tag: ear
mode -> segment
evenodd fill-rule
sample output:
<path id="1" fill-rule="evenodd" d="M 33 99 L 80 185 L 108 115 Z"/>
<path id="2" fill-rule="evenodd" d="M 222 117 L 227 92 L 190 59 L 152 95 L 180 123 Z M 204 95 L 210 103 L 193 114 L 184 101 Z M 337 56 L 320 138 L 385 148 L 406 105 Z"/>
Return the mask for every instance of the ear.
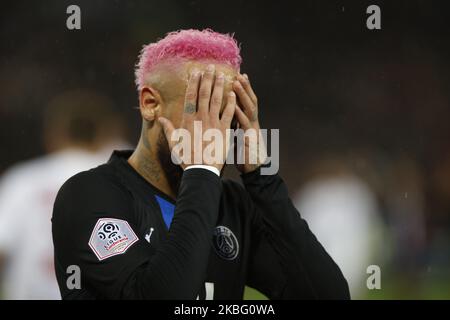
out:
<path id="1" fill-rule="evenodd" d="M 148 86 L 144 86 L 140 92 L 140 108 L 141 114 L 144 120 L 152 122 L 157 118 L 161 111 L 161 106 L 162 100 L 160 95 L 158 91 L 153 88 Z"/>

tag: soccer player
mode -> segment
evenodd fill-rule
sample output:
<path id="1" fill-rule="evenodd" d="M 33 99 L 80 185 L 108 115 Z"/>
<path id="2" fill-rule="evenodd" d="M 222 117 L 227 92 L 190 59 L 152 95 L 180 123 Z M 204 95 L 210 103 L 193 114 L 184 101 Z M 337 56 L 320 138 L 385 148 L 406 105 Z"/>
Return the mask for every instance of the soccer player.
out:
<path id="1" fill-rule="evenodd" d="M 89 171 L 80 173 L 68 180 L 60 190 L 55 202 L 52 220 L 57 278 L 63 299 L 242 299 L 245 284 L 255 288 L 273 299 L 349 299 L 348 285 L 340 270 L 317 240 L 291 202 L 285 184 L 278 175 L 262 175 L 260 165 L 247 162 L 238 166 L 242 174 L 243 185 L 220 178 L 224 161 L 174 164 L 171 157 L 172 134 L 177 127 L 194 134 L 194 121 L 201 121 L 202 130 L 215 129 L 225 134 L 235 116 L 241 129 L 259 129 L 257 99 L 247 76 L 239 73 L 241 58 L 235 38 L 208 30 L 184 30 L 171 33 L 164 38 L 143 48 L 136 71 L 142 126 L 141 137 L 135 150 L 113 152 L 109 162 Z M 81 286 L 68 286 L 73 265 L 80 269 Z M 191 150 L 194 159 L 198 141 Z"/>

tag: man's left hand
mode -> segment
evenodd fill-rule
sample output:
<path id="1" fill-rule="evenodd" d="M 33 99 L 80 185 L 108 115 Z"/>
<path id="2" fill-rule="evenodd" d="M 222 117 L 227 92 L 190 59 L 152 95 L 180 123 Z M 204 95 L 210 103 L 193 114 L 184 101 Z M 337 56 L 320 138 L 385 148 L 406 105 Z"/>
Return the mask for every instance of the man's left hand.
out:
<path id="1" fill-rule="evenodd" d="M 247 74 L 243 75 L 239 74 L 236 81 L 233 82 L 233 88 L 239 100 L 235 110 L 235 115 L 239 123 L 239 127 L 245 131 L 249 129 L 256 131 L 257 141 L 256 145 L 250 143 L 250 141 L 247 137 L 244 142 L 244 148 L 240 151 L 244 153 L 244 164 L 237 164 L 238 170 L 243 173 L 247 173 L 255 170 L 265 162 L 267 155 L 266 146 L 261 134 L 258 116 L 258 100 L 252 88 Z M 252 159 L 257 161 L 248 161 Z"/>

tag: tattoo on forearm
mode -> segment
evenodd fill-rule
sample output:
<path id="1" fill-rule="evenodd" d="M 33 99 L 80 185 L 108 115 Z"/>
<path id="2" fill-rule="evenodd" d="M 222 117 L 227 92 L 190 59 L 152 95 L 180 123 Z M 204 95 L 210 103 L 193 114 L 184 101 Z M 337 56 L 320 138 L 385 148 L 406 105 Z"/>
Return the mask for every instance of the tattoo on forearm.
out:
<path id="1" fill-rule="evenodd" d="M 196 111 L 196 107 L 195 104 L 191 103 L 186 103 L 184 109 L 184 113 L 192 114 Z"/>

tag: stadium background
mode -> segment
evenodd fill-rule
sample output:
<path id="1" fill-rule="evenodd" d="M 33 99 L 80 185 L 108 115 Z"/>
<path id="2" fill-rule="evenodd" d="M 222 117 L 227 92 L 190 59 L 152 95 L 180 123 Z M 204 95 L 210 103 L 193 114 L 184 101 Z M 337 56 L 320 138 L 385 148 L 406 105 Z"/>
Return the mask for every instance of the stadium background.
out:
<path id="1" fill-rule="evenodd" d="M 1 17 L 0 86 L 0 175 L 16 164 L 45 154 L 44 134 L 47 114 L 44 110 L 55 96 L 76 89 L 85 89 L 108 97 L 121 133 L 132 145 L 138 138 L 140 127 L 133 68 L 142 45 L 156 40 L 169 31 L 186 28 L 211 28 L 220 32 L 233 33 L 242 45 L 243 70 L 249 74 L 260 100 L 260 116 L 263 127 L 280 129 L 280 171 L 292 193 L 302 200 L 309 195 L 302 192 L 310 182 L 344 175 L 356 178 L 375 202 L 370 210 L 378 224 L 361 236 L 375 238 L 364 250 L 370 264 L 380 265 L 382 272 L 382 290 L 359 290 L 355 298 L 384 299 L 409 299 L 450 298 L 450 128 L 449 15 L 442 1 L 344 1 L 252 2 L 172 1 L 159 1 L 18 1 L 2 3 Z M 382 11 L 382 30 L 370 31 L 365 27 L 366 9 L 369 4 L 378 4 Z M 82 30 L 70 32 L 66 27 L 66 7 L 75 3 L 81 7 Z M 256 292 L 248 291 L 246 298 L 261 298 Z M 335 232 L 330 224 L 329 233 Z M 360 267 L 365 273 L 366 264 Z"/>

